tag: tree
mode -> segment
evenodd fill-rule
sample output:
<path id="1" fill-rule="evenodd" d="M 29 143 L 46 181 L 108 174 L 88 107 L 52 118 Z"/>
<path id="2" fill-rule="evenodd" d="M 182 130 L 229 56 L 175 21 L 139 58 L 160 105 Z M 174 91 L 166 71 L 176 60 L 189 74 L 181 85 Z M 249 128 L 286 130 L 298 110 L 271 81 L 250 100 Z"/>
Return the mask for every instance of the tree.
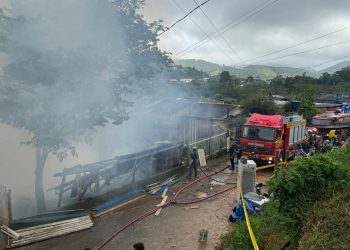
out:
<path id="1" fill-rule="evenodd" d="M 228 85 L 232 83 L 232 79 L 231 76 L 228 71 L 222 71 L 220 75 L 219 81 L 220 83 Z"/>
<path id="2" fill-rule="evenodd" d="M 59 0 L 38 2 L 29 0 L 25 2 L 13 2 L 10 10 L 0 9 L 0 52 L 6 55 L 7 63 L 3 70 L 4 74 L 0 81 L 0 122 L 29 131 L 32 139 L 24 143 L 36 147 L 35 191 L 38 213 L 46 210 L 43 182 L 43 171 L 48 154 L 55 154 L 61 162 L 68 154 L 77 155 L 74 145 L 78 142 L 85 143 L 89 142 L 91 133 L 98 127 L 110 124 L 119 124 L 128 118 L 128 109 L 132 104 L 129 97 L 138 93 L 150 90 L 154 75 L 162 71 L 170 61 L 166 54 L 160 51 L 157 46 L 157 34 L 162 28 L 158 22 L 147 24 L 136 11 L 144 4 L 142 0 L 89 1 Z"/>
<path id="3" fill-rule="evenodd" d="M 311 121 L 312 117 L 316 115 L 318 112 L 318 110 L 315 104 L 316 100 L 316 93 L 315 89 L 311 87 L 307 87 L 296 96 L 296 98 L 299 102 L 300 100 L 300 105 L 299 114 L 302 114 L 305 119 L 309 122 Z"/>
<path id="4" fill-rule="evenodd" d="M 255 82 L 255 80 L 253 76 L 248 76 L 246 79 L 246 83 L 250 83 L 250 84 Z"/>
<path id="5" fill-rule="evenodd" d="M 325 72 L 323 73 L 322 74 L 322 75 L 319 80 L 321 82 L 319 83 L 326 84 L 331 84 L 332 82 L 331 75 L 329 73 Z"/>
<path id="6" fill-rule="evenodd" d="M 251 95 L 245 99 L 242 103 L 243 113 L 247 115 L 251 114 L 252 113 L 257 113 L 261 114 L 270 115 L 275 114 L 278 110 L 274 102 L 270 99 L 268 95 L 264 93 L 256 93 L 253 95 Z"/>

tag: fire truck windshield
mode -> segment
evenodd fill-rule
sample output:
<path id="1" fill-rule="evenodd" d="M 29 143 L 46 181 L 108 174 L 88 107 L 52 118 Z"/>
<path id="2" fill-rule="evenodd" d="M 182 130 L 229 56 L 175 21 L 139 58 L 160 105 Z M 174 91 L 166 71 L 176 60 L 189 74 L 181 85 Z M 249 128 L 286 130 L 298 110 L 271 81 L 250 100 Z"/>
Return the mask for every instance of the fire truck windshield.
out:
<path id="1" fill-rule="evenodd" d="M 262 127 L 256 126 L 244 126 L 243 129 L 242 134 L 242 138 L 244 138 L 254 140 L 273 141 L 274 141 L 275 133 L 275 129 L 273 128 Z"/>
<path id="2" fill-rule="evenodd" d="M 321 119 L 313 118 L 311 122 L 313 125 L 317 125 L 324 126 L 331 125 L 332 120 L 328 119 Z"/>

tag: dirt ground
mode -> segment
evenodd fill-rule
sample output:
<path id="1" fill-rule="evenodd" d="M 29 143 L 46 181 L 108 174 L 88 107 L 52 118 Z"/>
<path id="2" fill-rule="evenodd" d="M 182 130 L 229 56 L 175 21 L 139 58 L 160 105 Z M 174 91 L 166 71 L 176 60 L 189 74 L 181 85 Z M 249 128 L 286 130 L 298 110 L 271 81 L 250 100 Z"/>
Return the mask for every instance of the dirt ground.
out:
<path id="1" fill-rule="evenodd" d="M 228 221 L 228 217 L 236 201 L 236 187 L 229 191 L 194 205 L 199 206 L 199 208 L 190 208 L 190 205 L 171 205 L 163 209 L 159 216 L 152 215 L 126 229 L 112 240 L 104 249 L 122 249 L 120 250 L 132 249 L 133 244 L 137 242 L 143 242 L 146 249 L 158 250 L 175 249 L 187 250 L 198 249 L 214 249 L 220 241 L 220 236 L 228 232 L 232 224 Z M 84 231 L 18 248 L 22 250 L 47 249 L 58 249 L 81 250 L 87 248 L 93 249 L 97 244 L 104 240 L 114 232 L 135 218 L 153 208 L 162 201 L 160 196 L 147 195 L 147 196 L 123 207 L 113 212 L 94 220 L 95 225 L 89 230 Z M 209 195 L 229 187 L 229 185 L 225 185 L 206 178 L 184 192 L 178 199 L 183 201 L 194 199 L 203 194 Z M 229 164 L 228 157 L 224 156 L 210 161 L 209 160 L 207 170 L 210 171 L 217 170 Z M 236 182 L 236 173 L 227 169 L 223 172 L 217 175 L 213 176 L 216 180 L 228 182 Z M 208 239 L 206 244 L 201 244 L 198 242 L 199 232 L 202 228 L 208 230 Z M 272 172 L 266 169 L 266 171 L 257 173 L 257 182 L 265 182 Z M 184 183 L 180 183 L 168 192 L 169 200 L 173 196 L 172 192 L 180 188 Z M 199 176 L 204 175 L 199 171 Z"/>

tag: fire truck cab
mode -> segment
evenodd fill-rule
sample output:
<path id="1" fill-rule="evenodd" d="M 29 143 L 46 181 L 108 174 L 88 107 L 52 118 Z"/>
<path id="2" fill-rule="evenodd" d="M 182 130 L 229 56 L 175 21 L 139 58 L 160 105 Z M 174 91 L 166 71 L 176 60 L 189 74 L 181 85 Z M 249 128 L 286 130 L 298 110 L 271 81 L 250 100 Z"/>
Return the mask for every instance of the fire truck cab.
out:
<path id="1" fill-rule="evenodd" d="M 271 163 L 276 161 L 281 162 L 287 160 L 295 155 L 296 145 L 304 139 L 306 122 L 301 116 L 291 116 L 285 117 L 281 115 L 263 115 L 254 113 L 242 127 L 242 134 L 240 140 L 243 155 L 253 159 L 260 163 L 263 162 Z"/>

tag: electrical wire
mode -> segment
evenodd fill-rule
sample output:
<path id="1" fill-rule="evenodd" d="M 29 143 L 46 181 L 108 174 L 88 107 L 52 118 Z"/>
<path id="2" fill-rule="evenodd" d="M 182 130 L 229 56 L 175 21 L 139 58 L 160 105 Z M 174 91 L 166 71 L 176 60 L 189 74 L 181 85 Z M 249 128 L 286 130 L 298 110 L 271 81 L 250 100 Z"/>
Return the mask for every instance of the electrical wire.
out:
<path id="1" fill-rule="evenodd" d="M 215 32 L 210 35 L 210 36 L 203 39 L 183 50 L 176 54 L 173 58 L 181 57 L 189 53 L 195 49 L 210 41 L 220 35 L 237 26 L 245 21 L 250 18 L 254 16 L 263 10 L 281 0 L 275 0 L 271 2 L 270 1 L 272 0 L 267 0 L 260 4 L 254 8 L 235 19 L 233 21 L 226 25 L 220 28 L 219 29 L 220 32 Z M 264 4 L 269 3 L 266 5 Z"/>
<path id="2" fill-rule="evenodd" d="M 232 58 L 226 53 L 225 53 L 219 45 L 213 41 L 211 42 L 217 47 L 220 52 L 235 64 L 236 64 L 236 61 Z M 209 34 L 194 20 L 190 15 L 189 17 L 190 19 L 197 27 L 205 36 L 209 36 Z M 186 14 L 186 11 L 180 6 L 176 0 L 172 0 L 174 3 L 180 10 Z"/>
<path id="3" fill-rule="evenodd" d="M 224 35 L 221 34 L 220 36 L 227 46 L 237 57 L 242 63 L 244 63 L 243 59 L 241 57 L 237 52 L 228 42 L 225 38 Z M 216 26 L 210 18 L 198 4 L 196 0 L 193 0 L 196 5 L 199 6 L 200 11 L 201 11 L 206 18 L 210 23 L 213 28 L 214 28 L 216 32 L 219 32 L 218 28 Z"/>
<path id="4" fill-rule="evenodd" d="M 350 43 L 350 40 L 346 40 L 348 41 L 345 41 L 337 43 L 327 45 L 312 49 L 299 52 L 294 53 L 281 56 L 270 59 L 262 60 L 254 63 L 259 63 L 268 61 L 272 61 L 288 57 L 298 55 L 307 53 L 316 51 L 327 48 L 336 46 L 341 45 L 348 43 Z"/>
<path id="5" fill-rule="evenodd" d="M 310 68 L 316 68 L 323 65 L 338 61 L 344 59 L 348 57 L 350 57 L 350 54 L 348 54 L 348 55 L 340 57 L 341 58 L 337 58 L 325 61 L 325 62 L 311 66 L 307 67 Z M 297 69 L 297 70 L 290 73 L 290 75 L 293 75 L 299 72 L 305 71 L 307 69 Z"/>
<path id="6" fill-rule="evenodd" d="M 260 56 L 259 56 L 245 60 L 245 62 L 248 62 L 257 59 L 261 58 L 281 52 L 298 46 L 303 45 L 316 40 L 329 36 L 334 34 L 345 30 L 350 28 L 350 26 L 347 26 L 340 29 L 324 34 L 318 36 L 308 40 L 291 45 L 284 48 L 269 52 Z M 234 65 L 237 66 L 239 65 Z"/>
<path id="7" fill-rule="evenodd" d="M 169 27 L 166 27 L 165 30 L 158 34 L 157 37 L 161 36 L 163 34 L 168 31 L 172 28 L 178 23 L 185 19 L 186 18 L 192 13 L 196 10 L 210 1 L 211 0 L 206 0 L 206 1 L 200 4 L 200 5 L 196 7 L 186 14 L 186 15 L 175 22 Z"/>
<path id="8" fill-rule="evenodd" d="M 272 0 L 267 0 L 262 3 L 258 5 L 254 8 L 245 13 L 232 21 L 228 24 L 218 29 L 221 30 L 222 30 L 237 22 L 241 19 L 253 12 L 257 9 L 258 9 L 262 6 Z M 198 45 L 200 46 L 203 44 L 199 44 L 202 42 L 208 39 L 212 36 L 218 33 L 219 32 L 215 32 L 205 38 L 193 44 L 180 52 L 176 54 L 175 53 L 175 57 L 183 56 L 181 55 L 186 52 L 191 49 L 196 49 L 194 48 Z"/>

